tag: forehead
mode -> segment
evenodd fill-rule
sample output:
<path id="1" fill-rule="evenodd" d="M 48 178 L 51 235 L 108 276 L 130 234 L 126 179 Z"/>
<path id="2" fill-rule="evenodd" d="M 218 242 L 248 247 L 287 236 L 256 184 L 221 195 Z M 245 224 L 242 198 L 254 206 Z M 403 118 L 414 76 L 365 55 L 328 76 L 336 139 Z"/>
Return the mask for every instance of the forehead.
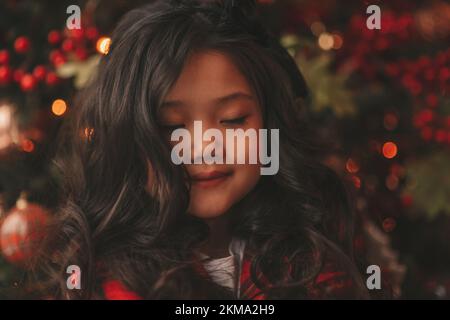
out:
<path id="1" fill-rule="evenodd" d="M 176 100 L 180 100 L 189 103 L 199 103 L 229 94 L 235 92 L 242 92 L 251 95 L 252 91 L 245 77 L 234 63 L 232 59 L 226 55 L 222 53 L 214 51 L 207 51 L 193 54 L 186 63 L 180 75 L 175 84 L 171 89 L 166 97 L 165 101 Z"/>

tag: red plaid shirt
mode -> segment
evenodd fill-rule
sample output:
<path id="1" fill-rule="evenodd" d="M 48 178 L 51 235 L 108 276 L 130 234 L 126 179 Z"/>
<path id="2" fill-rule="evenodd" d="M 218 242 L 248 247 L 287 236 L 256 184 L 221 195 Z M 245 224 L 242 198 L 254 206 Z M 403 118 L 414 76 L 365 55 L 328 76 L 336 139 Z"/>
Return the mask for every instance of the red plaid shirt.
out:
<path id="1" fill-rule="evenodd" d="M 332 299 L 347 298 L 352 298 L 352 293 L 353 283 L 344 271 L 337 271 L 333 269 L 333 264 L 327 263 L 320 274 L 316 278 L 313 284 L 308 287 L 308 298 L 313 299 L 319 299 L 328 298 Z M 266 295 L 260 290 L 252 280 L 250 275 L 251 261 L 250 257 L 244 253 L 240 277 L 240 299 L 249 300 L 263 300 L 267 299 Z M 143 299 L 137 294 L 127 289 L 118 280 L 107 280 L 103 284 L 104 297 L 108 300 L 138 300 Z M 196 269 L 202 274 L 207 276 L 207 272 L 200 263 Z M 261 273 L 259 278 L 264 284 L 265 280 Z"/>

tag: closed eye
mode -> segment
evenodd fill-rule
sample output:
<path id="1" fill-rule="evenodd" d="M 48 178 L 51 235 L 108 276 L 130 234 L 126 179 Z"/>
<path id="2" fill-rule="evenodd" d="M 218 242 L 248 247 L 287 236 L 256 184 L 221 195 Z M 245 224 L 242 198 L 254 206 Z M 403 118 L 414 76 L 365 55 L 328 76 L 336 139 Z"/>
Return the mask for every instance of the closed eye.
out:
<path id="1" fill-rule="evenodd" d="M 221 121 L 222 124 L 234 125 L 237 125 L 244 124 L 246 119 L 249 117 L 247 116 L 248 115 L 237 118 L 224 120 Z"/>

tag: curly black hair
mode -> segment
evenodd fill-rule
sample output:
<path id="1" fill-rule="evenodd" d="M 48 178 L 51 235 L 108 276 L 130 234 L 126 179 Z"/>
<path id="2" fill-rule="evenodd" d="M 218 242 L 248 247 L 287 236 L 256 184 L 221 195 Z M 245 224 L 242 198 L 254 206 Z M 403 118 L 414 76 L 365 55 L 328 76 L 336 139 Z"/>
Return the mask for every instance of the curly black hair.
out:
<path id="1" fill-rule="evenodd" d="M 43 254 L 36 264 L 45 278 L 40 282 L 52 297 L 73 298 L 101 297 L 101 281 L 107 276 L 113 277 L 144 298 L 230 298 L 225 290 L 192 271 L 192 249 L 209 235 L 205 222 L 186 213 L 190 195 L 183 181 L 183 169 L 170 161 L 170 151 L 157 123 L 157 114 L 165 96 L 178 78 L 189 55 L 202 50 L 216 50 L 230 57 L 251 85 L 262 107 L 265 127 L 280 129 L 280 171 L 274 176 L 264 176 L 252 192 L 233 207 L 233 234 L 245 239 L 252 254 L 252 276 L 269 298 L 306 298 L 308 287 L 328 261 L 345 271 L 354 284 L 353 298 L 366 297 L 367 293 L 352 260 L 352 212 L 345 188 L 335 173 L 315 159 L 308 121 L 302 117 L 303 100 L 307 95 L 307 87 L 294 61 L 258 19 L 254 1 L 160 0 L 127 13 L 119 23 L 113 34 L 109 53 L 101 59 L 97 75 L 91 86 L 80 94 L 80 101 L 63 129 L 61 151 L 57 160 L 64 178 L 64 196 L 54 224 L 44 245 Z M 72 264 L 80 266 L 83 273 L 81 290 L 67 290 L 65 269 Z M 154 171 L 155 194 L 150 195 L 146 190 L 149 162 Z M 256 272 L 263 272 L 270 281 L 270 286 L 257 282 Z M 286 278 L 287 262 L 291 271 Z"/>

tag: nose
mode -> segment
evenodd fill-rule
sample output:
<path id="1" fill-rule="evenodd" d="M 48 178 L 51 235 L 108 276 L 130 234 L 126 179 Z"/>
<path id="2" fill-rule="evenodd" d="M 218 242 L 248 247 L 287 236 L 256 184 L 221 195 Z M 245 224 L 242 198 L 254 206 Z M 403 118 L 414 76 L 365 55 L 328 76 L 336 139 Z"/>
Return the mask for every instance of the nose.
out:
<path id="1" fill-rule="evenodd" d="M 192 164 L 212 164 L 215 159 L 223 159 L 224 151 L 223 134 L 212 122 L 204 121 L 194 121 L 193 126 L 190 130 L 191 136 L 191 146 Z"/>

